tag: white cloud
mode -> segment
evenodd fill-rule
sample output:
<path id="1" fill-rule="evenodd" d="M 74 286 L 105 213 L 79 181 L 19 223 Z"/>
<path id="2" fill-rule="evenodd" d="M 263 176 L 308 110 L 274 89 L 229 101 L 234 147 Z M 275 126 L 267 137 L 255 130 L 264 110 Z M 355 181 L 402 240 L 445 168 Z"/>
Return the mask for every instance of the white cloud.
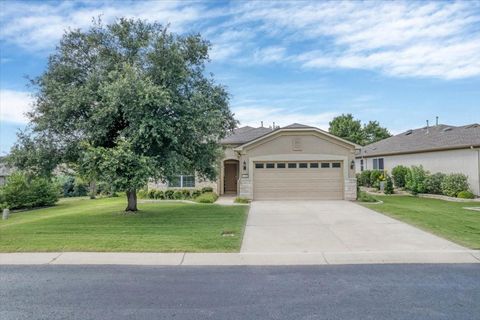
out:
<path id="1" fill-rule="evenodd" d="M 253 57 L 254 61 L 258 63 L 262 63 L 279 62 L 285 60 L 286 56 L 286 49 L 282 47 L 274 46 L 270 47 L 262 48 L 256 50 Z"/>
<path id="2" fill-rule="evenodd" d="M 0 121 L 22 123 L 27 123 L 28 120 L 25 114 L 30 111 L 33 100 L 30 93 L 21 91 L 6 90 L 2 89 L 0 92 Z"/>
<path id="3" fill-rule="evenodd" d="M 262 121 L 264 122 L 264 126 L 268 127 L 273 125 L 273 122 L 282 127 L 294 123 L 299 123 L 314 126 L 328 131 L 328 124 L 338 113 L 328 112 L 309 114 L 302 112 L 284 108 L 280 108 L 263 106 L 253 106 L 251 107 L 237 107 L 232 109 L 235 114 L 235 117 L 240 121 L 240 125 L 243 126 L 250 125 L 248 126 L 259 127 Z"/>

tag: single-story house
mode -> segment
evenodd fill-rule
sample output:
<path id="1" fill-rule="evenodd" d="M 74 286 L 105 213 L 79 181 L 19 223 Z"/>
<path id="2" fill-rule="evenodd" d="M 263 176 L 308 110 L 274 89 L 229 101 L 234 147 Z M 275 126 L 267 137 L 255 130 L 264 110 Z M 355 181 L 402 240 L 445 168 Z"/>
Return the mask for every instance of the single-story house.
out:
<path id="1" fill-rule="evenodd" d="M 356 157 L 356 173 L 366 170 L 377 169 L 390 171 L 397 165 L 409 166 L 420 165 L 425 169 L 433 173 L 439 172 L 444 173 L 461 173 L 466 175 L 473 193 L 480 196 L 480 124 L 474 124 L 462 126 L 439 125 L 410 130 L 361 148 L 360 152 Z"/>
<path id="2" fill-rule="evenodd" d="M 224 156 L 220 163 L 219 174 L 217 181 L 201 181 L 192 175 L 181 175 L 174 181 L 164 184 L 150 184 L 151 187 L 161 188 L 172 187 L 188 188 L 210 186 L 219 194 L 230 194 L 256 200 L 335 199 L 356 200 L 355 156 L 358 145 L 335 136 L 318 128 L 296 123 L 285 127 L 266 128 L 262 126 L 257 128 L 248 126 L 235 129 L 231 134 L 221 141 L 224 148 Z"/>

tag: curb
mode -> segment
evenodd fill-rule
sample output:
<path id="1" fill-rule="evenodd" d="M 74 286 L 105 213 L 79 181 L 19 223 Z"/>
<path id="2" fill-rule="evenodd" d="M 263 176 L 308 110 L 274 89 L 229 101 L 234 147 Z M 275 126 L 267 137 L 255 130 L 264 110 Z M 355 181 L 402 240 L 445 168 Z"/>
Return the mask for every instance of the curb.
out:
<path id="1" fill-rule="evenodd" d="M 443 263 L 480 263 L 480 250 L 449 250 L 447 251 L 381 251 L 335 252 L 287 253 L 134 253 L 124 252 L 120 253 L 110 252 L 72 252 L 40 253 L 0 253 L 0 265 L 137 265 L 160 266 L 255 266 L 320 265 L 367 264 L 399 264 L 426 263 L 430 264 Z"/>

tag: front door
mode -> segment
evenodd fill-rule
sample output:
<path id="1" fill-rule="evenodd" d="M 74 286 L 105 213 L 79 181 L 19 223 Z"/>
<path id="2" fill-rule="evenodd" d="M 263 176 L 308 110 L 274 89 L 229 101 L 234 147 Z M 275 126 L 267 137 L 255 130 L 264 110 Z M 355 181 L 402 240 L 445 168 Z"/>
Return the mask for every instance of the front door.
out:
<path id="1" fill-rule="evenodd" d="M 224 192 L 227 193 L 237 193 L 238 167 L 238 163 L 225 163 L 224 166 Z"/>

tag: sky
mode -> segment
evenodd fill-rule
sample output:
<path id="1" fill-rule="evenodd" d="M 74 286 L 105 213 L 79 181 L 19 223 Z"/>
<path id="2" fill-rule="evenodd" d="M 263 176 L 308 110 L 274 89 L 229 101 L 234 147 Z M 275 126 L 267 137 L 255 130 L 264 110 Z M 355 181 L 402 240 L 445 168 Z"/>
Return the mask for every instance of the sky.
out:
<path id="1" fill-rule="evenodd" d="M 0 2 L 0 155 L 7 154 L 15 140 L 17 131 L 25 128 L 29 120 L 25 115 L 32 102 L 27 79 L 40 75 L 45 69 L 47 60 L 64 32 L 70 28 L 88 29 L 93 17 L 100 16 L 106 24 L 124 16 L 169 25 L 170 31 L 180 34 L 199 33 L 211 43 L 210 62 L 207 67 L 218 83 L 224 84 L 231 95 L 230 105 L 241 125 L 260 126 L 260 120 L 267 126 L 273 123 L 282 126 L 297 122 L 327 129 L 332 118 L 343 113 L 351 113 L 363 122 L 377 120 L 394 134 L 425 125 L 427 119 L 433 124 L 437 115 L 441 123 L 460 125 L 480 122 L 480 1 L 451 2 L 447 1 L 346 2 L 294 1 L 113 1 L 4 1 Z"/>

